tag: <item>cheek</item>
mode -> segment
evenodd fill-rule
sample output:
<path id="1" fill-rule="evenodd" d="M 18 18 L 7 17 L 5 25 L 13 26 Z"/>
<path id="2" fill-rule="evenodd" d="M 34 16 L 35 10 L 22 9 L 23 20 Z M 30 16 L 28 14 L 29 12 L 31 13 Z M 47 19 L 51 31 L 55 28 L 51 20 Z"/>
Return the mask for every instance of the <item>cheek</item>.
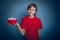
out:
<path id="1" fill-rule="evenodd" d="M 30 10 L 28 10 L 28 13 L 30 13 Z"/>
<path id="2" fill-rule="evenodd" d="M 37 11 L 33 11 L 34 15 L 36 12 Z"/>

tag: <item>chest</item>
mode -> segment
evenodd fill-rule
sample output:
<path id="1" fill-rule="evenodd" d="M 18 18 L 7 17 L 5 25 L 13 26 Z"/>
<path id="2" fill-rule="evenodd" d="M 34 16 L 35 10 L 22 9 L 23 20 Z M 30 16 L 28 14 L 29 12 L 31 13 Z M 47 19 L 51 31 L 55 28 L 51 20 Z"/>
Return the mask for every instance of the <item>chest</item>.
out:
<path id="1" fill-rule="evenodd" d="M 27 27 L 30 28 L 36 28 L 38 25 L 38 21 L 34 20 L 28 20 L 27 23 Z"/>

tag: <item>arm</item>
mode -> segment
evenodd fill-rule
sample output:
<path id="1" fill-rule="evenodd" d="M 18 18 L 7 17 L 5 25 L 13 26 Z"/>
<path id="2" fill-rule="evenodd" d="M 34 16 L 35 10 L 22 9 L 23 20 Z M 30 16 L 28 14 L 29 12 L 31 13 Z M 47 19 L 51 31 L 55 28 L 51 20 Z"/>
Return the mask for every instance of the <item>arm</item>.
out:
<path id="1" fill-rule="evenodd" d="M 23 36 L 25 33 L 25 29 L 22 29 L 20 25 L 17 23 L 16 25 L 17 29 L 18 27 L 19 33 L 20 31 Z"/>
<path id="2" fill-rule="evenodd" d="M 40 40 L 40 29 L 38 30 L 39 36 L 39 40 Z"/>

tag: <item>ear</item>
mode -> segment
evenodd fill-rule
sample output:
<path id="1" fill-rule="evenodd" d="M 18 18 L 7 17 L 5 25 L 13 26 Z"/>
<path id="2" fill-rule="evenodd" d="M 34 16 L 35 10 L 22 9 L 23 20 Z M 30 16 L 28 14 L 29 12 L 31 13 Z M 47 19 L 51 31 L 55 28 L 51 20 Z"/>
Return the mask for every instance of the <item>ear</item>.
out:
<path id="1" fill-rule="evenodd" d="M 33 15 L 36 16 L 36 13 Z"/>

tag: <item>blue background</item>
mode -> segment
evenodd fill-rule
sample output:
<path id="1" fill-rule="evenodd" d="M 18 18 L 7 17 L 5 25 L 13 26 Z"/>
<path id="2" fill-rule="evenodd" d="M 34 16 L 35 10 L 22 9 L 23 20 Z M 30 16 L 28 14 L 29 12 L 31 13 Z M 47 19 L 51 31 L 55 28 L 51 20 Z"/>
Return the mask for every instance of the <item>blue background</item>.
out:
<path id="1" fill-rule="evenodd" d="M 1 7 L 0 20 L 0 40 L 25 40 L 26 39 L 25 36 L 22 36 L 16 27 L 17 26 L 9 26 L 7 23 L 7 19 L 11 17 L 13 17 L 17 18 L 19 25 L 21 23 L 21 19 L 26 16 L 27 16 L 27 8 L 30 3 L 33 3 L 37 5 L 38 9 L 36 16 L 41 19 L 43 27 L 43 29 L 41 29 L 40 33 L 41 31 L 40 35 L 40 39 L 43 40 L 59 40 L 59 39 L 60 34 L 59 36 L 60 32 L 59 26 L 60 28 L 59 21 L 60 20 L 59 13 L 59 6 L 57 5 L 59 5 L 58 1 L 52 0 L 36 0 L 38 1 L 34 0 L 18 0 L 20 1 L 16 0 L 1 0 L 0 3 L 1 3 Z"/>

